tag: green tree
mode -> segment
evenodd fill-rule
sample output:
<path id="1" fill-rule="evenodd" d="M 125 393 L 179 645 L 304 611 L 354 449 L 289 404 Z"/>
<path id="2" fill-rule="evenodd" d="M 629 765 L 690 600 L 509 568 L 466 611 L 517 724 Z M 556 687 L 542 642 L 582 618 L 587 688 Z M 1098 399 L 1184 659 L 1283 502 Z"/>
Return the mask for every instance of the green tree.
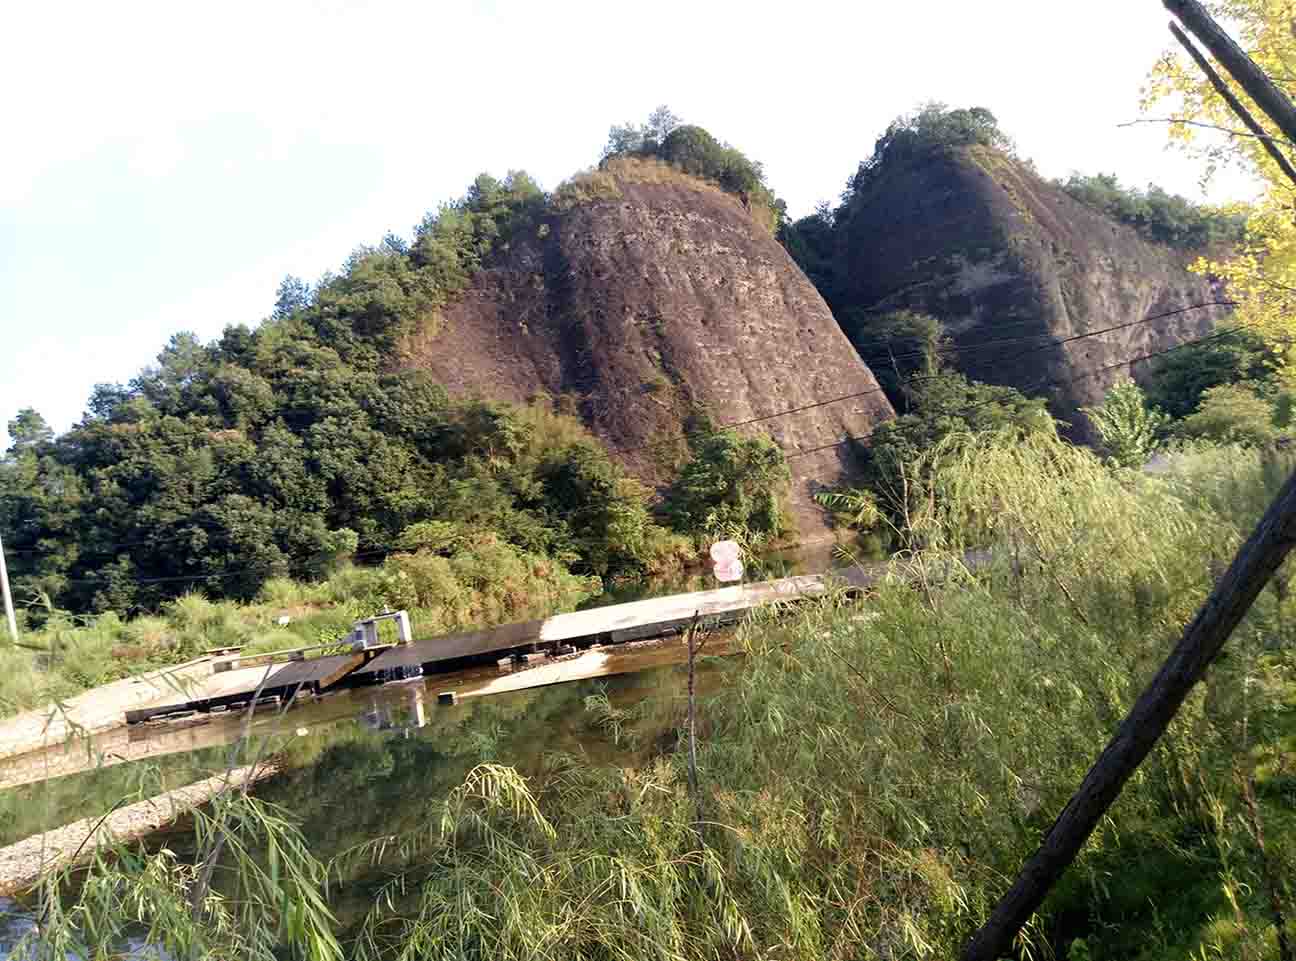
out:
<path id="1" fill-rule="evenodd" d="M 479 175 L 461 198 L 424 217 L 410 242 L 389 234 L 377 246 L 359 248 L 340 269 L 311 286 L 291 276 L 281 283 L 272 314 L 259 327 L 231 326 L 212 344 L 180 332 L 130 384 L 97 386 L 83 421 L 57 439 L 27 410 L 13 424 L 14 447 L 2 462 L 0 524 L 11 545 L 29 547 L 14 566 L 16 583 L 72 611 L 149 609 L 188 589 L 247 599 L 270 577 L 318 578 L 357 549 L 373 559 L 397 547 L 404 533 L 432 523 L 454 525 L 456 546 L 499 540 L 501 549 L 585 573 L 627 575 L 678 555 L 680 543 L 650 517 L 648 490 L 631 480 L 576 420 L 529 407 L 451 400 L 439 385 L 392 362 L 408 334 L 437 326 L 442 308 L 547 208 L 545 195 L 529 175 L 513 170 L 503 179 Z M 649 124 L 665 140 L 674 134 L 675 119 L 660 110 Z"/>
<path id="2" fill-rule="evenodd" d="M 1198 410 L 1179 424 L 1178 431 L 1182 437 L 1219 443 L 1234 443 L 1246 446 L 1265 446 L 1276 440 L 1282 432 L 1276 422 L 1276 411 L 1274 402 L 1261 396 L 1250 386 L 1244 383 L 1218 385 L 1203 392 Z"/>
<path id="3" fill-rule="evenodd" d="M 939 318 L 918 311 L 903 310 L 879 314 L 848 310 L 841 322 L 841 326 L 896 408 L 906 412 L 914 408 L 925 384 L 937 377 L 945 369 L 944 354 L 951 342 Z"/>
<path id="4" fill-rule="evenodd" d="M 665 140 L 683 122 L 667 105 L 659 105 L 649 116 L 646 123 L 641 125 L 630 124 L 615 125 L 610 128 L 608 140 L 602 152 L 602 159 L 616 155 L 655 153 Z"/>
<path id="5" fill-rule="evenodd" d="M 309 306 L 311 293 L 309 285 L 301 279 L 292 275 L 287 275 L 281 282 L 277 290 L 275 302 L 271 317 L 276 320 L 284 320 Z"/>
<path id="6" fill-rule="evenodd" d="M 784 222 L 780 227 L 777 239 L 830 305 L 836 302 L 837 279 L 835 262 L 836 252 L 835 224 L 833 211 L 825 201 L 819 204 L 814 213 L 793 222 Z"/>
<path id="7" fill-rule="evenodd" d="M 1160 435 L 1170 419 L 1162 412 L 1148 406 L 1143 390 L 1131 380 L 1124 380 L 1110 388 L 1101 406 L 1080 408 L 1088 418 L 1098 437 L 1102 450 L 1112 462 L 1121 467 L 1139 470 L 1157 449 Z"/>
<path id="8" fill-rule="evenodd" d="M 1197 250 L 1222 244 L 1233 246 L 1241 241 L 1245 227 L 1245 215 L 1194 203 L 1179 195 L 1173 195 L 1153 184 L 1142 190 L 1122 186 L 1115 174 L 1081 175 L 1074 172 L 1066 181 L 1058 180 L 1054 183 L 1075 199 L 1114 219 L 1133 227 L 1148 240 L 1182 249 Z"/>
<path id="9" fill-rule="evenodd" d="M 42 416 L 33 408 L 28 407 L 19 411 L 15 418 L 8 422 L 7 428 L 11 443 L 8 453 L 11 457 L 30 452 L 38 451 L 46 446 L 53 440 L 54 434 Z"/>
<path id="10" fill-rule="evenodd" d="M 764 437 L 744 437 L 732 431 L 712 431 L 705 426 L 690 437 L 691 457 L 664 495 L 663 511 L 674 530 L 697 537 L 741 532 L 756 544 L 776 539 L 790 531 L 791 521 L 784 507 L 791 476 L 781 449 Z"/>
<path id="11" fill-rule="evenodd" d="M 996 116 L 985 107 L 951 108 L 942 103 L 933 101 L 925 104 L 913 113 L 894 120 L 875 144 L 872 155 L 862 163 L 848 183 L 843 204 L 849 208 L 856 197 L 862 197 L 871 191 L 884 171 L 904 168 L 938 150 L 977 145 L 988 147 L 1011 155 L 1016 152 L 1012 141 L 999 127 Z"/>
<path id="12" fill-rule="evenodd" d="M 762 166 L 732 146 L 716 139 L 710 132 L 699 126 L 683 124 L 668 108 L 659 107 L 643 127 L 613 126 L 603 153 L 603 163 L 617 156 L 656 157 L 693 176 L 712 182 L 741 199 L 748 208 L 767 215 L 769 229 L 776 234 L 785 220 L 786 206 L 766 184 Z"/>
<path id="13" fill-rule="evenodd" d="M 1258 334 L 1246 329 L 1222 330 L 1211 338 L 1164 355 L 1155 361 L 1146 393 L 1149 405 L 1163 409 L 1173 419 L 1185 418 L 1197 410 L 1204 392 L 1212 387 L 1246 381 L 1262 391 L 1270 391 L 1277 386 L 1277 372 L 1282 363 L 1281 357 L 1269 348 Z"/>
<path id="14" fill-rule="evenodd" d="M 1057 425 L 1047 410 L 1044 399 L 1027 398 L 1014 388 L 974 382 L 954 370 L 939 370 L 936 374 L 908 385 L 909 412 L 875 427 L 863 452 L 865 484 L 875 493 L 879 505 L 899 528 L 912 513 L 919 486 L 927 481 L 929 469 L 927 454 L 936 448 L 955 449 L 988 434 L 1025 438 L 1035 435 L 1056 436 Z"/>

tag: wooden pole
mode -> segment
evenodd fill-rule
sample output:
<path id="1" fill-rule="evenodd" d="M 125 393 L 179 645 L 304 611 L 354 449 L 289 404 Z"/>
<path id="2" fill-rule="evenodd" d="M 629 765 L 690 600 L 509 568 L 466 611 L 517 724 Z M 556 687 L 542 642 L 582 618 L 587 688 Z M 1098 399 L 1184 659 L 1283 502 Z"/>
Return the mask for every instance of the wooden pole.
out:
<path id="1" fill-rule="evenodd" d="M 1164 4 L 1209 51 L 1217 62 L 1221 64 L 1257 105 L 1279 127 L 1289 144 L 1296 145 L 1296 107 L 1288 97 L 1215 21 L 1198 0 L 1163 0 Z"/>
<path id="2" fill-rule="evenodd" d="M 696 655 L 698 650 L 697 635 L 700 612 L 695 611 L 687 635 L 687 650 L 688 654 L 687 671 L 688 778 L 690 791 L 695 806 L 698 831 L 702 820 L 702 804 L 700 786 L 697 770 L 695 670 Z"/>
<path id="3" fill-rule="evenodd" d="M 1261 143 L 1265 150 L 1291 182 L 1296 186 L 1296 170 L 1275 143 L 1276 138 L 1268 134 L 1205 57 L 1176 23 L 1170 23 L 1169 29 L 1207 78 L 1217 92 L 1243 124 Z"/>
<path id="4" fill-rule="evenodd" d="M 1179 643 L 1151 681 L 1042 841 L 985 923 L 963 949 L 962 961 L 994 961 L 1010 953 L 1013 941 L 1117 797 L 1121 789 L 1167 727 L 1193 686 L 1200 680 L 1264 586 L 1296 544 L 1296 472 L 1288 480 L 1182 636 Z"/>
<path id="5" fill-rule="evenodd" d="M 3 601 L 6 619 L 11 640 L 16 642 L 18 638 L 18 632 L 7 570 L 2 542 L 0 542 L 0 592 L 3 596 Z"/>

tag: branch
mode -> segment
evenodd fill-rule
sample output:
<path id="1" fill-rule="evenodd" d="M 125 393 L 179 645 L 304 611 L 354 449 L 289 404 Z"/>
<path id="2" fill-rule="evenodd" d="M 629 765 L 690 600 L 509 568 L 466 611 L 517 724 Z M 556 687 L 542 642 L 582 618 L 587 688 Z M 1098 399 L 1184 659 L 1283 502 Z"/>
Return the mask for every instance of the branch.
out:
<path id="1" fill-rule="evenodd" d="M 1117 124 L 1118 128 L 1132 127 L 1140 124 L 1157 123 L 1198 127 L 1223 132 L 1237 138 L 1252 138 L 1296 147 L 1296 143 L 1262 132 L 1246 132 L 1215 124 L 1172 117 L 1163 118 L 1141 118 Z M 1177 29 L 1173 24 L 1171 29 Z"/>

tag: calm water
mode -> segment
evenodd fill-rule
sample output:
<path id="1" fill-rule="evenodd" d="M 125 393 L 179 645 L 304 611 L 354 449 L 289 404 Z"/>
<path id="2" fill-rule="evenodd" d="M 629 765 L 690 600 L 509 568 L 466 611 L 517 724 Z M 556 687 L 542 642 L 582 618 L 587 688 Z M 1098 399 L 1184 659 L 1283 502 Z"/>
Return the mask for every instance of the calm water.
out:
<path id="1" fill-rule="evenodd" d="M 0 765 L 0 846 L 106 811 L 116 802 L 140 800 L 271 754 L 283 761 L 284 771 L 256 787 L 257 795 L 293 811 L 318 857 L 326 860 L 376 836 L 400 832 L 418 823 L 430 802 L 446 796 L 478 762 L 493 761 L 533 774 L 551 754 L 579 755 L 594 763 L 629 764 L 671 739 L 684 720 L 685 648 L 678 638 L 658 644 L 605 652 L 510 675 L 489 668 L 375 688 L 347 691 L 255 719 L 245 740 L 240 719 L 214 720 L 188 727 L 174 724 L 116 731 L 27 761 L 27 770 L 10 771 L 10 779 L 27 782 L 6 787 Z M 693 577 L 618 585 L 585 606 L 596 606 L 716 586 L 712 578 Z M 832 566 L 827 549 L 813 554 L 790 553 L 762 558 L 748 580 L 822 571 Z M 585 703 L 591 696 L 605 696 L 616 709 L 634 708 L 630 740 L 611 738 Z M 369 905 L 364 877 L 338 887 L 334 907 L 344 924 Z M 701 663 L 704 691 L 737 666 L 715 658 Z M 18 931 L 25 921 L 21 905 L 0 900 L 0 924 Z M 183 855 L 192 841 L 183 823 L 166 831 L 165 844 Z M 452 689 L 462 697 L 456 705 L 438 705 L 437 694 Z M 725 654 L 727 639 L 717 637 L 708 650 Z M 555 684 L 573 673 L 604 674 Z M 497 691 L 541 681 L 548 686 Z M 0 928 L 0 957 L 6 937 Z"/>

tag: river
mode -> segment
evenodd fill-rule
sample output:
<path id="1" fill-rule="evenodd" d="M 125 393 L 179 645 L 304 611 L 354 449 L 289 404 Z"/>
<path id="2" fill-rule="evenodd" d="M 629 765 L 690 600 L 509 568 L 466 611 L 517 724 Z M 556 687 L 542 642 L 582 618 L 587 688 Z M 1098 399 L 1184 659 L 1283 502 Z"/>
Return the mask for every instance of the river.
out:
<path id="1" fill-rule="evenodd" d="M 630 765 L 672 742 L 685 717 L 686 648 L 678 639 L 587 653 L 576 659 L 509 674 L 489 667 L 375 688 L 344 691 L 281 712 L 257 715 L 245 731 L 244 719 L 228 717 L 192 724 L 177 722 L 122 729 L 27 760 L 27 770 L 9 773 L 18 782 L 0 791 L 0 846 L 106 811 L 115 804 L 145 799 L 259 757 L 275 756 L 283 771 L 257 787 L 256 794 L 291 811 L 317 856 L 325 861 L 374 836 L 401 832 L 425 813 L 429 802 L 446 795 L 478 763 L 491 760 L 532 774 L 553 755 L 577 755 L 595 763 Z M 617 585 L 586 606 L 621 602 L 710 586 L 697 576 Z M 824 551 L 773 554 L 760 560 L 754 575 L 765 578 L 827 569 L 830 555 Z M 363 886 L 338 885 L 332 904 L 344 924 L 368 903 Z M 703 693 L 738 665 L 714 655 L 700 662 Z M 155 839 L 183 855 L 193 841 L 184 819 Z M 0 902 L 0 916 L 20 928 L 26 915 L 21 904 Z M 708 654 L 721 655 L 733 652 L 731 631 L 708 643 Z M 461 694 L 457 704 L 439 704 L 437 694 L 452 690 Z"/>

